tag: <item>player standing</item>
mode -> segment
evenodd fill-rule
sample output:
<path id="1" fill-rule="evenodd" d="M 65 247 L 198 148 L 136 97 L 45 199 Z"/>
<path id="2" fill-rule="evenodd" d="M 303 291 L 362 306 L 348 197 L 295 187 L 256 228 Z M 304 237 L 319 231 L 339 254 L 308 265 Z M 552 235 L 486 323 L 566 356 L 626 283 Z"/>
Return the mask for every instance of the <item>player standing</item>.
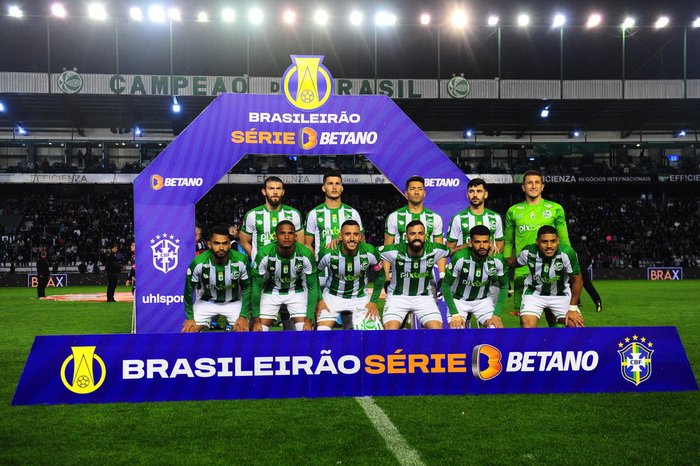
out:
<path id="1" fill-rule="evenodd" d="M 399 329 L 402 323 L 409 312 L 414 312 L 423 327 L 430 329 L 439 329 L 443 327 L 442 317 L 430 287 L 430 281 L 432 277 L 432 269 L 436 262 L 449 256 L 449 250 L 445 245 L 434 242 L 426 241 L 426 228 L 420 220 L 411 220 L 406 226 L 406 242 L 393 245 L 387 245 L 379 248 L 380 255 L 391 270 L 391 279 L 388 285 L 383 315 L 384 329 Z"/>
<path id="2" fill-rule="evenodd" d="M 527 273 L 524 283 L 524 289 L 520 311 L 520 321 L 523 328 L 536 328 L 544 308 L 550 309 L 559 323 L 569 327 L 584 327 L 584 320 L 577 305 L 579 301 L 583 282 L 576 253 L 569 245 L 560 244 L 556 228 L 548 224 L 538 229 L 536 243 L 524 247 L 517 258 L 508 258 L 509 265 L 523 268 Z"/>
<path id="3" fill-rule="evenodd" d="M 377 303 L 381 293 L 385 277 L 381 262 L 381 258 L 373 246 L 361 240 L 362 236 L 360 225 L 355 219 L 349 219 L 342 224 L 339 248 L 323 249 L 319 255 L 318 270 L 327 272 L 327 281 L 323 290 L 322 299 L 317 306 L 318 315 L 317 320 L 317 330 L 331 330 L 341 313 L 348 313 L 356 323 L 365 319 L 372 320 L 378 317 Z M 371 297 L 365 291 L 369 269 L 377 272 Z"/>
<path id="4" fill-rule="evenodd" d="M 230 239 L 226 227 L 218 226 L 211 229 L 208 243 L 209 249 L 196 256 L 188 268 L 184 294 L 184 300 L 186 320 L 183 324 L 182 332 L 199 332 L 205 327 L 210 327 L 211 319 L 219 315 L 224 315 L 229 323 L 236 322 L 236 330 L 248 330 L 247 320 L 238 318 L 242 313 L 247 312 L 250 307 L 251 285 L 245 256 L 239 252 L 230 250 Z M 194 303 L 195 289 L 201 289 Z"/>
<path id="5" fill-rule="evenodd" d="M 451 219 L 446 242 L 447 246 L 453 251 L 467 247 L 470 237 L 470 232 L 472 228 L 478 225 L 485 225 L 490 231 L 494 253 L 503 251 L 504 241 L 503 223 L 499 214 L 486 208 L 485 201 L 488 197 L 488 190 L 486 182 L 478 177 L 470 180 L 467 186 L 467 197 L 470 205 L 465 209 L 459 212 Z"/>
<path id="6" fill-rule="evenodd" d="M 538 229 L 545 224 L 555 227 L 560 242 L 565 245 L 570 246 L 566 221 L 563 207 L 557 203 L 543 199 L 542 194 L 544 186 L 542 173 L 531 170 L 524 173 L 521 187 L 525 195 L 525 201 L 514 205 L 509 208 L 506 215 L 505 230 L 505 242 L 504 257 L 517 257 L 525 246 L 536 243 Z M 528 272 L 524 269 L 516 269 L 514 277 L 514 315 L 516 315 L 520 308 L 525 277 Z"/>
<path id="7" fill-rule="evenodd" d="M 473 313 L 479 325 L 486 327 L 504 328 L 500 316 L 507 297 L 508 280 L 507 265 L 502 254 L 490 255 L 492 247 L 491 232 L 486 225 L 475 225 L 469 232 L 468 246 L 460 250 L 453 255 L 442 284 L 442 291 L 450 313 L 449 324 L 451 328 L 464 328 Z M 494 283 L 499 289 L 495 305 L 490 295 Z"/>
<path id="8" fill-rule="evenodd" d="M 240 244 L 251 259 L 255 259 L 257 252 L 261 247 L 271 243 L 275 238 L 275 228 L 279 221 L 286 220 L 291 221 L 296 231 L 296 241 L 304 242 L 301 215 L 297 209 L 281 204 L 285 193 L 284 184 L 281 179 L 275 176 L 271 176 L 265 179 L 261 192 L 265 199 L 265 203 L 249 211 L 245 215 L 239 237 Z"/>
<path id="9" fill-rule="evenodd" d="M 252 315 L 254 320 L 253 331 L 267 331 L 279 312 L 282 305 L 286 305 L 296 330 L 312 330 L 316 304 L 318 300 L 318 282 L 315 259 L 311 250 L 296 240 L 295 224 L 288 220 L 281 220 L 275 227 L 276 241 L 260 248 L 255 258 L 252 273 Z M 249 317 L 246 313 L 243 317 Z"/>

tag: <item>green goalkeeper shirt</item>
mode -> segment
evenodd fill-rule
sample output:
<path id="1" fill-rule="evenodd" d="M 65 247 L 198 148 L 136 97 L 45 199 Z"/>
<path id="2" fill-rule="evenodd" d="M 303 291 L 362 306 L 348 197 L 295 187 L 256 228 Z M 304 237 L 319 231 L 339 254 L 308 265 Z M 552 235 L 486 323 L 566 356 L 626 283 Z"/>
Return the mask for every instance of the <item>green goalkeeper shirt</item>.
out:
<path id="1" fill-rule="evenodd" d="M 250 309 L 251 299 L 251 287 L 246 258 L 243 254 L 236 251 L 229 251 L 226 263 L 218 266 L 214 261 L 214 254 L 210 249 L 195 257 L 187 270 L 187 276 L 184 293 L 184 299 L 186 318 L 190 321 L 193 317 L 193 306 L 195 289 L 202 289 L 202 294 L 196 299 L 217 303 L 224 303 L 242 300 L 242 310 Z"/>
<path id="2" fill-rule="evenodd" d="M 516 204 L 509 208 L 506 215 L 505 230 L 505 241 L 504 256 L 509 257 L 516 257 L 525 246 L 536 243 L 537 237 L 537 232 L 541 226 L 550 225 L 555 227 L 561 244 L 570 245 L 564 209 L 558 203 L 542 199 L 539 203 L 533 205 L 523 202 Z"/>

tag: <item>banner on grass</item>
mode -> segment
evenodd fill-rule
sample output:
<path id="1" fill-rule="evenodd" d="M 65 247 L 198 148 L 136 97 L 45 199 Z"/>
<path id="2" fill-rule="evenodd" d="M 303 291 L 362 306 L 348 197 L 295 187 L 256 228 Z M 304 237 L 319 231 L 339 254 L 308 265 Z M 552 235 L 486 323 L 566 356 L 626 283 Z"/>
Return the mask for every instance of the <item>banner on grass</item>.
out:
<path id="1" fill-rule="evenodd" d="M 530 393 L 677 391 L 698 389 L 676 327 L 620 327 L 616 328 L 549 329 L 373 331 L 226 333 L 123 335 L 40 336 L 36 337 L 12 404 L 58 404 L 262 398 Z"/>

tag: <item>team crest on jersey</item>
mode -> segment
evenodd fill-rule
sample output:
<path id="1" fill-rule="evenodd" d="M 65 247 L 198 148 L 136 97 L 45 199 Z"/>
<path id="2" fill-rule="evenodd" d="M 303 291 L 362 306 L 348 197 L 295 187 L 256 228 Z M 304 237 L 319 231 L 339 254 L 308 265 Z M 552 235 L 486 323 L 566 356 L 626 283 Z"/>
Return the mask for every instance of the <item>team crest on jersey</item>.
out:
<path id="1" fill-rule="evenodd" d="M 475 273 L 475 277 L 480 278 L 482 274 L 481 270 L 476 270 Z"/>
<path id="2" fill-rule="evenodd" d="M 179 244 L 180 240 L 172 235 L 168 235 L 166 232 L 161 235 L 158 235 L 150 240 L 152 252 L 152 261 L 154 268 L 166 274 L 177 267 L 179 254 Z"/>
<path id="3" fill-rule="evenodd" d="M 219 271 L 218 273 L 217 271 L 217 281 L 221 281 L 220 282 L 224 280 L 224 275 L 223 271 Z"/>
<path id="4" fill-rule="evenodd" d="M 286 263 L 285 265 L 283 265 L 282 269 L 282 273 L 284 274 L 288 274 L 289 272 L 289 267 Z"/>
<path id="5" fill-rule="evenodd" d="M 546 274 L 549 272 L 549 265 L 545 264 L 543 266 L 543 273 Z"/>
<path id="6" fill-rule="evenodd" d="M 549 210 L 545 210 L 542 212 L 542 216 L 545 218 L 551 218 L 552 216 L 552 212 Z"/>
<path id="7" fill-rule="evenodd" d="M 530 213 L 530 218 L 533 219 L 535 219 L 535 213 L 533 212 Z"/>
<path id="8" fill-rule="evenodd" d="M 651 348 L 654 344 L 646 338 L 635 336 L 625 338 L 623 342 L 618 342 L 618 347 L 622 348 L 617 351 L 620 356 L 621 366 L 621 373 L 624 379 L 637 386 L 651 377 L 652 369 L 652 355 L 654 351 Z"/>
<path id="9" fill-rule="evenodd" d="M 415 270 L 416 269 L 419 267 L 419 264 L 416 262 L 414 262 L 412 266 Z"/>

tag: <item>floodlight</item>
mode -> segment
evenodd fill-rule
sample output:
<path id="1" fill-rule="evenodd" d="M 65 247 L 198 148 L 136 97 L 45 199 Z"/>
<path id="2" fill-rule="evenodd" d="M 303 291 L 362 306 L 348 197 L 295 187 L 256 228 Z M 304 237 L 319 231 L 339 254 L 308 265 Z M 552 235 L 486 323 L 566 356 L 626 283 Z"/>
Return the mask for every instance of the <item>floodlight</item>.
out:
<path id="1" fill-rule="evenodd" d="M 129 11 L 130 17 L 135 21 L 142 22 L 143 20 L 143 12 L 141 8 L 137 7 L 131 7 Z"/>
<path id="2" fill-rule="evenodd" d="M 251 24 L 253 24 L 258 25 L 262 23 L 264 18 L 264 14 L 262 10 L 258 7 L 253 7 L 249 10 L 248 15 L 248 19 Z"/>
<path id="3" fill-rule="evenodd" d="M 165 22 L 166 18 L 166 11 L 162 6 L 158 5 L 151 5 L 148 10 L 148 16 L 150 20 L 154 22 L 161 23 Z"/>
<path id="4" fill-rule="evenodd" d="M 96 2 L 88 4 L 88 16 L 92 19 L 100 21 L 105 21 L 107 18 L 107 12 L 104 4 Z"/>
<path id="5" fill-rule="evenodd" d="M 596 13 L 590 15 L 587 21 L 586 26 L 587 28 L 591 28 L 596 27 L 600 25 L 602 21 L 602 18 L 600 14 Z"/>
<path id="6" fill-rule="evenodd" d="M 57 3 L 55 3 L 51 5 L 51 11 L 52 15 L 61 18 L 65 18 L 67 14 L 66 10 L 63 4 Z"/>
<path id="7" fill-rule="evenodd" d="M 18 5 L 10 5 L 8 9 L 8 15 L 11 17 L 20 18 L 23 16 L 23 12 Z"/>
<path id="8" fill-rule="evenodd" d="M 318 10 L 314 12 L 313 19 L 316 24 L 321 25 L 326 25 L 329 19 L 329 17 L 328 13 L 324 10 Z"/>

